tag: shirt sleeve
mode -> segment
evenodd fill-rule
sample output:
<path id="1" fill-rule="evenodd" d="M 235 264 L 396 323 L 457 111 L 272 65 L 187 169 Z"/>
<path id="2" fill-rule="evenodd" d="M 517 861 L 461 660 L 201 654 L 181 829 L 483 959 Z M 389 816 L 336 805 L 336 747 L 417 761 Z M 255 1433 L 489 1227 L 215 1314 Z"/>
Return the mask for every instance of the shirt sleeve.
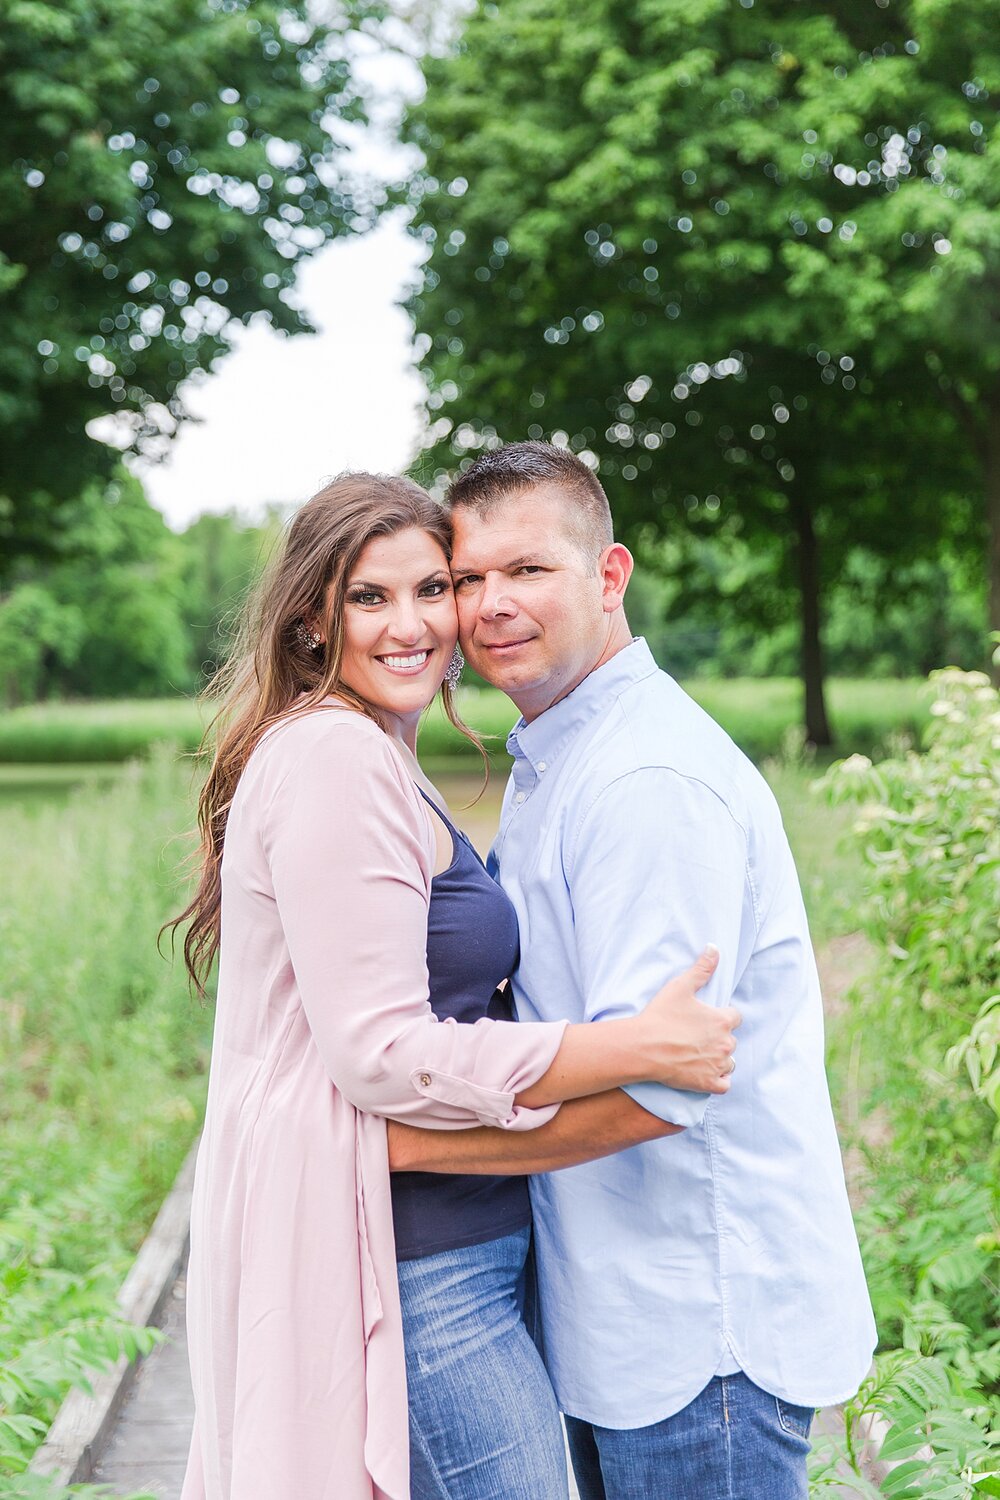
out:
<path id="1" fill-rule="evenodd" d="M 745 835 L 722 801 L 706 785 L 667 768 L 652 767 L 629 772 L 601 791 L 582 817 L 567 860 L 567 873 L 574 914 L 574 929 L 587 1021 L 637 1014 L 665 982 L 691 964 L 709 941 L 720 947 L 719 967 L 698 998 L 713 1005 L 730 1004 L 739 971 L 746 879 Z M 625 1091 L 652 1114 L 680 1126 L 694 1126 L 702 1120 L 710 1095 L 679 1090 L 652 1082 L 628 1086 Z"/>
<path id="2" fill-rule="evenodd" d="M 381 731 L 331 715 L 329 724 L 310 728 L 298 740 L 299 755 L 274 792 L 264 823 L 263 840 L 277 907 L 307 1022 L 332 1082 L 356 1108 L 435 1129 L 482 1125 L 525 1130 L 547 1122 L 559 1106 L 529 1110 L 515 1105 L 515 1095 L 542 1076 L 558 1051 L 565 1023 L 520 1025 L 484 1019 L 472 1025 L 436 1019 L 429 1004 L 426 953 L 430 859 L 427 829 L 416 791 Z"/>

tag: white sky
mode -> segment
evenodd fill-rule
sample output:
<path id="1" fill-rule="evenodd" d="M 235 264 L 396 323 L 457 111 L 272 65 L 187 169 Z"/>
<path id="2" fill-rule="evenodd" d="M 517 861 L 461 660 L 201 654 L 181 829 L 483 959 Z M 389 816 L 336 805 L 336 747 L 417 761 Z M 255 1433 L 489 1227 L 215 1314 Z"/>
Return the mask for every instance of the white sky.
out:
<path id="1" fill-rule="evenodd" d="M 347 467 L 399 473 L 412 460 L 420 443 L 422 382 L 411 362 L 411 324 L 397 302 L 416 277 L 421 253 L 398 218 L 386 220 L 374 233 L 333 242 L 305 263 L 297 281 L 301 302 L 319 330 L 315 335 L 282 336 L 263 325 L 237 331 L 233 349 L 203 382 L 182 392 L 187 407 L 198 420 L 184 423 L 162 463 L 136 466 L 151 501 L 179 529 L 204 512 L 234 509 L 254 518 L 268 502 L 302 502 L 329 478 Z"/>
<path id="2" fill-rule="evenodd" d="M 299 301 L 318 330 L 314 335 L 281 336 L 265 325 L 235 329 L 232 350 L 202 382 L 182 387 L 180 394 L 191 417 L 172 441 L 164 461 L 134 465 L 152 502 L 178 530 L 206 511 L 237 510 L 253 520 L 268 503 L 301 503 L 335 473 L 350 468 L 400 473 L 420 448 L 423 383 L 412 363 L 411 324 L 398 303 L 418 278 L 422 251 L 406 233 L 404 216 L 388 216 L 372 234 L 340 238 L 303 262 L 296 286 Z M 398 53 L 388 54 L 371 42 L 370 51 L 355 58 L 355 68 L 371 88 L 370 106 L 375 125 L 364 131 L 338 126 L 337 137 L 348 145 L 351 170 L 369 180 L 387 181 L 403 176 L 412 158 L 391 135 L 401 101 L 419 95 L 422 80 L 413 61 Z"/>

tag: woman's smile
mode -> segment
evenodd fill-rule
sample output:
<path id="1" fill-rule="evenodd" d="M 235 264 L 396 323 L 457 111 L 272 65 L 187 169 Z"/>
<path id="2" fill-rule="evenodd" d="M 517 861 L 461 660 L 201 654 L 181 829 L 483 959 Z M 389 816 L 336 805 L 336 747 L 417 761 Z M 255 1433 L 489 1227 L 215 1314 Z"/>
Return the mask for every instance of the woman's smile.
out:
<path id="1" fill-rule="evenodd" d="M 406 655 L 393 654 L 389 655 L 379 655 L 375 657 L 381 664 L 394 673 L 406 675 L 415 675 L 422 671 L 430 659 L 432 652 L 432 647 Z"/>
<path id="2" fill-rule="evenodd" d="M 437 693 L 457 642 L 457 615 L 447 556 L 438 542 L 424 530 L 414 527 L 371 540 L 359 555 L 345 586 L 343 612 L 343 651 L 339 676 L 343 684 L 385 716 L 385 726 L 390 733 L 415 734 L 416 724 Z"/>

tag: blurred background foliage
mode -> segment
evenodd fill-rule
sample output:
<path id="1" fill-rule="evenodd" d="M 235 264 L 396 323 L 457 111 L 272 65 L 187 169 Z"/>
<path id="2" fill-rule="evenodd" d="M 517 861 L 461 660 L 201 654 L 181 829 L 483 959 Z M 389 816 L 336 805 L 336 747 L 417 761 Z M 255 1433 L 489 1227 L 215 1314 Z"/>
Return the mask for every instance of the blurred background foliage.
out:
<path id="1" fill-rule="evenodd" d="M 387 203 L 406 202 L 429 261 L 410 303 L 427 391 L 428 446 L 413 471 L 433 485 L 485 445 L 530 434 L 570 445 L 601 470 L 621 531 L 641 560 L 632 613 L 664 663 L 683 676 L 799 674 L 807 736 L 821 746 L 833 738 L 826 675 L 915 675 L 946 663 L 985 665 L 986 623 L 1000 624 L 1000 179 L 990 165 L 1000 74 L 999 0 L 838 0 L 806 8 L 795 0 L 661 0 L 453 5 L 272 5 L 269 0 L 179 0 L 152 13 L 132 0 L 22 0 L 7 12 L 1 50 L 0 181 L 0 695 L 8 705 L 59 696 L 155 695 L 198 688 L 224 646 L 227 617 L 279 527 L 214 516 L 176 538 L 149 508 L 116 450 L 162 454 L 183 415 L 179 384 L 213 367 L 236 321 L 304 327 L 289 292 L 298 263 L 332 236 L 367 228 L 378 196 L 347 188 L 337 126 L 364 119 L 365 101 L 351 68 L 351 28 L 406 27 L 428 87 L 402 127 L 422 158 Z"/>
<path id="2" fill-rule="evenodd" d="M 183 416 L 177 386 L 194 373 L 208 370 L 228 346 L 226 326 L 260 317 L 291 333 L 310 326 L 287 298 L 299 261 L 354 221 L 329 124 L 359 117 L 360 107 L 345 51 L 345 35 L 367 12 L 327 6 L 327 23 L 318 25 L 312 5 L 255 0 L 179 0 L 153 7 L 136 0 L 22 0 L 4 7 L 0 59 L 0 314 L 0 588 L 19 558 L 77 555 L 79 499 L 110 476 L 116 450 L 89 440 L 87 425 L 114 416 L 119 445 L 155 454 Z"/>
<path id="3" fill-rule="evenodd" d="M 914 621 L 945 604 L 941 638 L 921 643 L 932 654 L 958 644 L 967 608 L 951 608 L 955 584 L 988 601 L 993 627 L 1000 623 L 1000 180 L 990 159 L 1000 86 L 1000 11 L 993 0 L 830 0 L 819 6 L 784 0 L 573 1 L 477 3 L 453 46 L 425 62 L 427 93 L 406 124 L 425 161 L 408 186 L 414 229 L 429 249 L 425 279 L 411 302 L 435 421 L 420 472 L 434 480 L 499 438 L 542 436 L 567 444 L 598 466 L 624 538 L 668 561 L 685 621 L 710 605 L 718 619 L 797 646 L 811 740 L 829 741 L 822 681 L 840 628 L 830 629 L 845 585 Z M 923 592 L 929 558 L 938 564 L 943 591 Z M 897 647 L 872 641 L 871 663 L 891 661 Z"/>

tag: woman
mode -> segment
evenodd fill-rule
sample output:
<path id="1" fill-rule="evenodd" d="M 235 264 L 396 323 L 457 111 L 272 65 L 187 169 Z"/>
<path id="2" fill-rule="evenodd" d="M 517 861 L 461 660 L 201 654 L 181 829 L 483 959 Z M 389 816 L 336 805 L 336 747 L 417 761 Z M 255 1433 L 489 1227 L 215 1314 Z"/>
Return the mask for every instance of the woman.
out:
<path id="1" fill-rule="evenodd" d="M 494 984 L 514 963 L 516 937 L 502 892 L 476 873 L 415 760 L 417 722 L 445 677 L 457 643 L 445 513 L 407 480 L 354 475 L 335 481 L 299 511 L 224 680 L 226 729 L 200 801 L 203 875 L 186 919 L 185 956 L 199 983 L 219 951 L 218 1006 L 206 1120 L 195 1183 L 188 1299 L 196 1420 L 182 1500 L 406 1500 L 408 1489 L 407 1401 L 384 1116 L 443 1131 L 482 1125 L 514 1133 L 546 1125 L 561 1103 L 644 1078 L 725 1091 L 734 1015 L 693 1005 L 694 977 L 665 988 L 641 1016 L 594 1026 L 512 1025 L 485 1017 Z M 508 1499 L 554 1500 L 566 1491 L 553 1397 L 525 1333 L 505 1328 L 502 1358 L 519 1360 L 522 1406 L 543 1416 L 512 1443 L 520 1489 L 502 1463 L 477 1479 Z M 488 1271 L 512 1284 L 526 1245 L 525 1211 L 501 1187 L 455 1242 L 470 1249 L 512 1240 Z M 468 1025 L 436 1016 L 428 1003 L 428 908 L 470 926 L 430 956 L 453 971 L 442 1008 L 461 1002 Z M 708 1064 L 680 1069 L 664 1016 L 680 991 L 691 995 L 689 1036 Z M 449 1489 L 431 1461 L 427 1493 L 487 1496 L 487 1488 Z M 489 1379 L 479 1358 L 469 1368 L 470 1390 Z"/>

